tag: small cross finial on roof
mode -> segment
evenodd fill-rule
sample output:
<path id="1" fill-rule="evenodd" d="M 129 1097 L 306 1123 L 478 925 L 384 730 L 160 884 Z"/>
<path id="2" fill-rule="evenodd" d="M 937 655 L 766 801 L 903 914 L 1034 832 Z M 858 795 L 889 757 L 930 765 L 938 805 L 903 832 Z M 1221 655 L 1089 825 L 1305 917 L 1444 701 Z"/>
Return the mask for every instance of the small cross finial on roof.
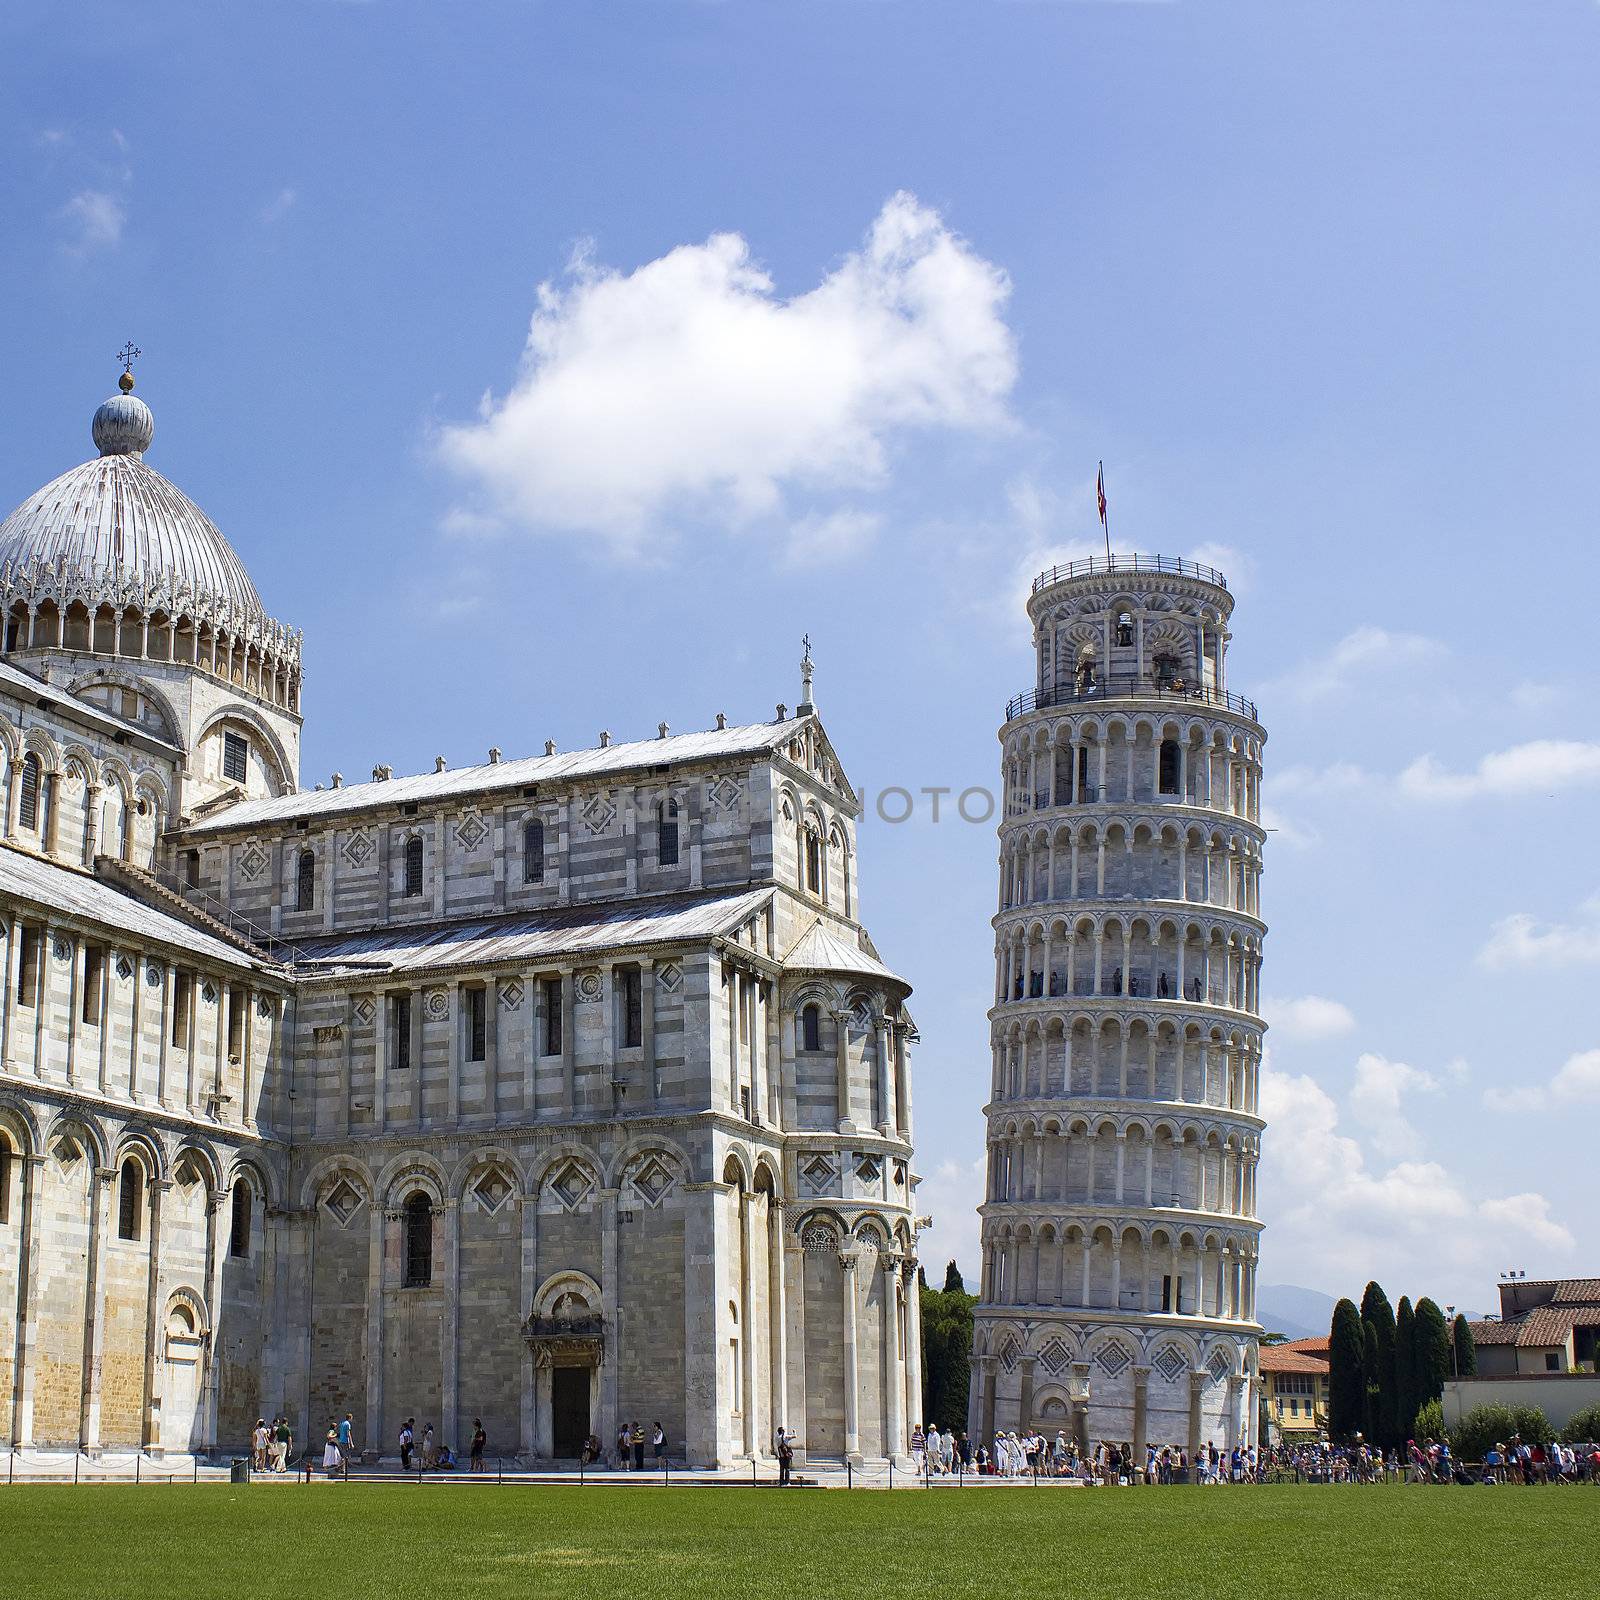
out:
<path id="1" fill-rule="evenodd" d="M 803 653 L 800 665 L 802 681 L 802 694 L 798 710 L 803 716 L 814 710 L 812 689 L 813 677 L 813 664 L 809 632 L 803 636 Z"/>
<path id="2" fill-rule="evenodd" d="M 124 393 L 130 392 L 134 386 L 132 372 L 133 362 L 142 355 L 142 352 L 130 339 L 116 357 L 123 363 L 123 372 L 119 380 L 119 386 Z"/>

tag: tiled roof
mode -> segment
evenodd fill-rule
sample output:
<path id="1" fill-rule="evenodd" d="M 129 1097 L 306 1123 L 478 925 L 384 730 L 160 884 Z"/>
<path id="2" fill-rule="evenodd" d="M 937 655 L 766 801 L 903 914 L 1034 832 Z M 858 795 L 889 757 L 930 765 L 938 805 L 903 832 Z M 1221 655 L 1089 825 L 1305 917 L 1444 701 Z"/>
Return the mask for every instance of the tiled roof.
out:
<path id="1" fill-rule="evenodd" d="M 1308 1354 L 1285 1345 L 1262 1345 L 1259 1350 L 1260 1370 L 1265 1373 L 1306 1374 L 1326 1376 L 1330 1370 L 1327 1358 Z"/>
<path id="2" fill-rule="evenodd" d="M 742 755 L 760 756 L 795 736 L 804 719 L 790 717 L 782 722 L 762 723 L 604 746 L 548 756 L 538 756 L 241 802 L 195 821 L 185 830 L 191 837 L 220 833 L 244 827 L 271 826 L 292 820 L 339 816 L 410 803 L 423 804 L 459 796 L 518 790 L 530 786 Z"/>
<path id="3" fill-rule="evenodd" d="M 1330 1341 L 1330 1335 L 1320 1335 L 1287 1341 L 1275 1348 L 1287 1350 L 1303 1354 L 1319 1356 L 1324 1360 L 1328 1360 Z"/>
<path id="4" fill-rule="evenodd" d="M 1475 1346 L 1494 1345 L 1513 1345 L 1517 1343 L 1518 1322 L 1488 1321 L 1473 1321 L 1469 1326 Z"/>
<path id="5" fill-rule="evenodd" d="M 1555 1280 L 1552 1301 L 1557 1305 L 1589 1304 L 1600 1306 L 1600 1279 L 1574 1279 L 1570 1280 Z"/>
<path id="6" fill-rule="evenodd" d="M 297 940 L 300 958 L 295 964 L 301 977 L 316 977 L 324 966 L 330 976 L 352 966 L 386 974 L 449 967 L 485 967 L 623 947 L 706 940 L 735 930 L 764 905 L 772 890 L 760 888 L 706 895 L 665 897 L 658 901 L 632 900 L 594 908 L 562 909 L 411 927 L 393 927 L 354 934 Z"/>
<path id="7" fill-rule="evenodd" d="M 41 702 L 81 723 L 96 727 L 110 735 L 126 738 L 131 735 L 172 752 L 177 748 L 158 732 L 140 723 L 129 721 L 55 684 L 49 683 L 14 662 L 0 658 L 0 689 L 36 705 Z"/>
<path id="8" fill-rule="evenodd" d="M 71 916 L 237 968 L 257 971 L 258 965 L 246 953 L 201 930 L 192 923 L 158 909 L 91 876 L 29 854 L 0 843 L 0 893 L 30 904 Z"/>
<path id="9" fill-rule="evenodd" d="M 1561 1307 L 1550 1305 L 1535 1308 L 1519 1316 L 1500 1321 L 1470 1324 L 1476 1345 L 1514 1345 L 1521 1348 L 1548 1348 L 1565 1344 L 1574 1327 L 1600 1326 L 1600 1305 L 1584 1307 Z"/>

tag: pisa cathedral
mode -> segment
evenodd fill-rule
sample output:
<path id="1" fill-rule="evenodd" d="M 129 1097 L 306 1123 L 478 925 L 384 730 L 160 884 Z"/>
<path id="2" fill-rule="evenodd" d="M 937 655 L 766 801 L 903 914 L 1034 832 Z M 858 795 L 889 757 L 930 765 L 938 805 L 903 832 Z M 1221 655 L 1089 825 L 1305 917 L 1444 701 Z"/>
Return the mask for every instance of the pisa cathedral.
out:
<path id="1" fill-rule="evenodd" d="M 1255 1442 L 1258 1381 L 1255 1310 L 1258 1087 L 1263 1027 L 1259 1014 L 1262 729 L 1253 704 L 1225 688 L 1232 599 L 1221 573 L 1185 560 L 1121 556 L 1077 562 L 1040 575 L 1028 603 L 1038 669 L 1035 688 L 1010 703 L 1001 733 L 1004 790 L 996 951 L 981 1298 L 974 1344 L 970 1423 L 974 1435 L 1034 1427 L 1131 1445 L 1141 1467 L 1147 1445 L 1230 1447 Z"/>
<path id="2" fill-rule="evenodd" d="M 493 1455 L 560 1461 L 628 1419 L 665 1425 L 673 1455 L 704 1466 L 769 1454 L 777 1426 L 796 1432 L 802 1459 L 900 1459 L 921 1404 L 907 986 L 879 957 L 859 920 L 858 802 L 811 703 L 808 661 L 800 705 L 771 721 L 595 747 L 395 778 L 300 788 L 301 636 L 269 617 L 244 567 L 214 523 L 143 459 L 155 424 L 127 377 L 92 419 L 98 455 L 30 496 L 0 527 L 0 832 L 0 1391 L 7 1438 L 21 1448 L 237 1450 L 256 1417 L 286 1413 L 303 1441 L 352 1411 L 358 1447 L 389 1453 L 407 1416 L 460 1447 L 481 1415 Z"/>

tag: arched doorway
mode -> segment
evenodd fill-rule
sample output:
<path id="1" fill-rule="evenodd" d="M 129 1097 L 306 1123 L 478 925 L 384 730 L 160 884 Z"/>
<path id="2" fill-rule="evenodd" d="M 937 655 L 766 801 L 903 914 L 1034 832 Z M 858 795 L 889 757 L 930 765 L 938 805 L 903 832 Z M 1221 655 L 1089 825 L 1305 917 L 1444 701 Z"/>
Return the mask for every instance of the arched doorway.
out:
<path id="1" fill-rule="evenodd" d="M 204 1337 L 197 1308 L 186 1299 L 174 1299 L 168 1307 L 164 1340 L 164 1366 L 159 1437 L 164 1450 L 187 1453 L 192 1447 L 200 1396 Z"/>
<path id="2" fill-rule="evenodd" d="M 535 1383 L 535 1455 L 549 1459 L 577 1460 L 587 1439 L 596 1432 L 599 1369 L 604 1353 L 604 1329 L 598 1286 L 584 1274 L 563 1273 L 545 1283 L 522 1330 L 533 1358 Z"/>

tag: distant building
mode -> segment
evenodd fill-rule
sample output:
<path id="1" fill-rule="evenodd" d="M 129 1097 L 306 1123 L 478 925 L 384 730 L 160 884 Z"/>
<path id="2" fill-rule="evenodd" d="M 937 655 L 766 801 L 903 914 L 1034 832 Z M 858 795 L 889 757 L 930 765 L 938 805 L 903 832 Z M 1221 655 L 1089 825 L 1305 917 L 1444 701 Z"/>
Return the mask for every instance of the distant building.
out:
<path id="1" fill-rule="evenodd" d="M 1572 1372 L 1595 1372 L 1600 1343 L 1600 1278 L 1533 1281 L 1519 1279 L 1500 1282 L 1501 1317 L 1470 1324 L 1476 1350 L 1477 1375 L 1483 1377 Z"/>
<path id="2" fill-rule="evenodd" d="M 1310 1440 L 1325 1432 L 1329 1397 L 1329 1338 L 1325 1335 L 1259 1347 L 1259 1363 L 1263 1400 L 1269 1432 L 1269 1442 L 1295 1443 Z"/>

